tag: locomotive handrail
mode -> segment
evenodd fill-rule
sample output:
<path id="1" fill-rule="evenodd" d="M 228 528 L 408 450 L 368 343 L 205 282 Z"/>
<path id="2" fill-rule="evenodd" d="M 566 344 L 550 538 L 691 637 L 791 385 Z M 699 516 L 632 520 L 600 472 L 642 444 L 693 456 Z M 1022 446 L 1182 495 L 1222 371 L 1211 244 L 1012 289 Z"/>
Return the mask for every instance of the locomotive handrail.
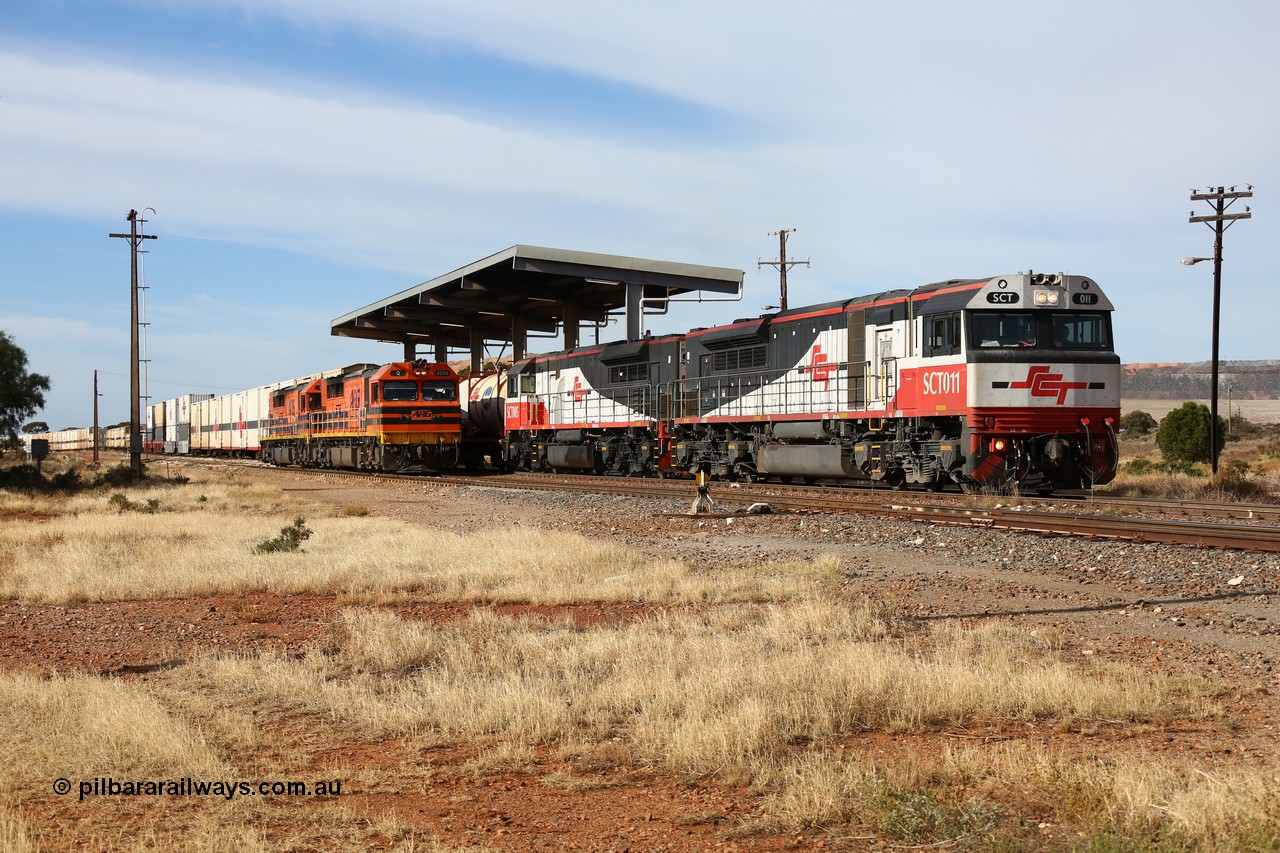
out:
<path id="1" fill-rule="evenodd" d="M 717 416 L 750 417 L 784 416 L 815 411 L 840 411 L 848 409 L 849 367 L 847 362 L 824 364 L 819 368 L 803 365 L 798 373 L 795 367 L 779 370 L 721 375 L 678 380 L 672 384 L 679 389 L 676 396 L 684 403 L 693 400 L 696 412 L 681 411 L 684 418 L 704 416 L 715 411 Z"/>
<path id="2" fill-rule="evenodd" d="M 536 420 L 531 425 L 552 427 L 568 424 L 590 424 L 669 420 L 707 416 L 712 411 L 718 416 L 760 418 L 822 411 L 833 412 L 862 410 L 868 398 L 878 400 L 882 377 L 871 373 L 869 361 L 829 363 L 818 368 L 810 366 L 681 379 L 653 385 L 610 386 L 604 389 L 586 388 L 563 388 L 542 393 L 519 395 Z M 867 395 L 869 384 L 876 393 Z M 884 383 L 891 391 L 894 382 Z M 617 397 L 607 394 L 610 389 Z"/>

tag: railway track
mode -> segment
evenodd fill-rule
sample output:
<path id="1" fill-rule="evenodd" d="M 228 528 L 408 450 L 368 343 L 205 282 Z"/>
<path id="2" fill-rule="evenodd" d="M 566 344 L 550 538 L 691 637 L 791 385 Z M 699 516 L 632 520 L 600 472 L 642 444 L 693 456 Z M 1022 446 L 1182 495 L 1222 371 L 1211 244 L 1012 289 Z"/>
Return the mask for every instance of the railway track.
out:
<path id="1" fill-rule="evenodd" d="M 767 503 L 774 512 L 819 512 L 870 515 L 928 523 L 1022 532 L 1050 536 L 1066 536 L 1280 553 L 1280 505 L 1071 496 L 1032 501 L 873 490 L 855 490 L 758 484 L 740 486 L 713 484 L 712 496 L 715 503 L 740 509 L 754 503 Z M 285 468 L 275 470 L 397 484 L 430 483 L 471 487 L 553 491 L 575 491 L 650 499 L 692 501 L 696 490 L 691 481 L 622 479 L 607 477 L 518 474 L 449 475 L 427 479 L 417 475 L 382 474 L 348 471 Z"/>

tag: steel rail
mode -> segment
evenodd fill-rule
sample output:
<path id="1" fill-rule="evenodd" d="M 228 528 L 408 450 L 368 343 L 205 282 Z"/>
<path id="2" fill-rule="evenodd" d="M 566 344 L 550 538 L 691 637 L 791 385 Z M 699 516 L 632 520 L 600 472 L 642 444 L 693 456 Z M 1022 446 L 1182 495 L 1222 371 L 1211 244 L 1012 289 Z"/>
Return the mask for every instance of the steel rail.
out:
<path id="1" fill-rule="evenodd" d="M 713 499 L 719 504 L 744 505 L 762 502 L 776 508 L 797 512 L 813 511 L 870 515 L 920 522 L 1052 535 L 1280 553 L 1280 526 L 1172 519 L 1159 519 L 1031 509 L 1027 507 L 977 507 L 883 500 L 884 491 L 865 497 L 825 490 L 820 494 L 764 494 L 754 489 L 723 488 L 713 492 Z M 360 478 L 367 481 L 404 484 L 433 483 L 487 488 L 553 491 L 572 491 L 666 500 L 686 500 L 695 496 L 692 487 L 685 492 L 673 481 L 509 475 L 441 476 L 426 480 L 418 475 L 379 474 L 333 469 L 294 468 L 298 473 Z M 902 499 L 906 494 L 888 493 Z"/>
<path id="2" fill-rule="evenodd" d="M 1063 497 L 1058 502 L 1158 512 L 1166 515 L 1191 516 L 1209 516 L 1250 521 L 1280 522 L 1280 505 L 1272 504 L 1149 498 L 1127 498 L 1102 495 L 1095 495 L 1081 498 Z"/>
<path id="3" fill-rule="evenodd" d="M 721 489 L 713 494 L 715 502 L 738 505 L 761 502 L 794 511 L 821 511 L 873 515 L 925 522 L 1057 535 L 1280 553 L 1280 527 L 1230 524 L 1203 521 L 1137 518 L 997 507 L 981 508 L 920 504 L 888 503 L 845 496 L 774 495 L 770 497 Z M 671 487 L 631 481 L 617 484 L 505 479 L 501 484 L 488 477 L 467 478 L 445 477 L 441 481 L 464 485 L 547 490 L 568 489 L 598 493 L 665 499 L 676 498 Z"/>

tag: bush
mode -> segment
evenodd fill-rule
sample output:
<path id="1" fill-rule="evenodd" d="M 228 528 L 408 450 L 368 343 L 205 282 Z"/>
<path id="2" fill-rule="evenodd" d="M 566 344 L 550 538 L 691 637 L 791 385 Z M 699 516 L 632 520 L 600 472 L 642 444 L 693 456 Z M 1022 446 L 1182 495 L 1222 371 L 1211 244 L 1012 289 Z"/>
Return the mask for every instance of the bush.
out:
<path id="1" fill-rule="evenodd" d="M 78 470 L 74 467 L 62 472 L 54 475 L 50 480 L 51 487 L 57 490 L 69 492 L 79 491 L 85 484 Z"/>
<path id="2" fill-rule="evenodd" d="M 159 510 L 160 504 L 159 499 L 146 499 L 143 504 L 138 504 L 131 501 L 125 494 L 117 492 L 111 495 L 109 501 L 111 505 L 117 512 L 134 511 L 146 514 L 154 514 Z"/>
<path id="3" fill-rule="evenodd" d="M 1200 477 L 1204 474 L 1190 462 L 1186 461 L 1170 462 L 1166 461 L 1157 463 L 1147 458 L 1138 458 L 1121 464 L 1121 469 L 1123 473 L 1139 476 L 1167 474 L 1181 474 L 1192 477 Z"/>
<path id="4" fill-rule="evenodd" d="M 303 517 L 298 517 L 293 524 L 282 528 L 279 536 L 258 544 L 254 549 L 254 553 L 271 553 L 299 551 L 302 542 L 311 536 L 313 531 L 306 527 Z"/>
<path id="5" fill-rule="evenodd" d="M 1150 413 L 1140 410 L 1136 410 L 1123 415 L 1119 422 L 1120 431 L 1128 435 L 1147 435 L 1158 426 L 1158 422 Z"/>
<path id="6" fill-rule="evenodd" d="M 1211 413 L 1206 405 L 1186 401 L 1183 406 L 1172 411 L 1161 421 L 1156 443 L 1167 462 L 1176 463 L 1210 462 L 1212 455 L 1210 449 L 1210 423 Z M 1226 429 L 1225 420 L 1218 416 L 1217 451 L 1220 452 L 1225 443 Z"/>

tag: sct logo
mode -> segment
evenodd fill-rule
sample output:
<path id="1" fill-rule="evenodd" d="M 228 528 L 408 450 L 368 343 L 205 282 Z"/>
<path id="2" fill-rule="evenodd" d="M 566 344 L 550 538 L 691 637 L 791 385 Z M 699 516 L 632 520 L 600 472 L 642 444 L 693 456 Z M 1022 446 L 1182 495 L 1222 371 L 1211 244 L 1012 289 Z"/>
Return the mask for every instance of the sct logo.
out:
<path id="1" fill-rule="evenodd" d="M 931 395 L 944 394 L 961 394 L 961 374 L 960 370 L 942 372 L 938 371 L 926 371 L 922 376 L 923 393 Z"/>
<path id="2" fill-rule="evenodd" d="M 813 350 L 811 359 L 808 369 L 812 383 L 823 382 L 825 388 L 830 378 L 830 374 L 835 370 L 836 366 L 829 358 L 827 354 L 822 352 L 820 344 L 815 344 Z"/>
<path id="3" fill-rule="evenodd" d="M 1063 373 L 1049 373 L 1050 366 L 1031 366 L 1029 370 L 1026 380 L 1009 384 L 1010 389 L 1024 390 L 1029 389 L 1032 397 L 1045 397 L 1056 398 L 1057 405 L 1064 405 L 1067 392 L 1071 390 L 1078 390 L 1088 388 L 1088 382 L 1063 382 Z"/>

